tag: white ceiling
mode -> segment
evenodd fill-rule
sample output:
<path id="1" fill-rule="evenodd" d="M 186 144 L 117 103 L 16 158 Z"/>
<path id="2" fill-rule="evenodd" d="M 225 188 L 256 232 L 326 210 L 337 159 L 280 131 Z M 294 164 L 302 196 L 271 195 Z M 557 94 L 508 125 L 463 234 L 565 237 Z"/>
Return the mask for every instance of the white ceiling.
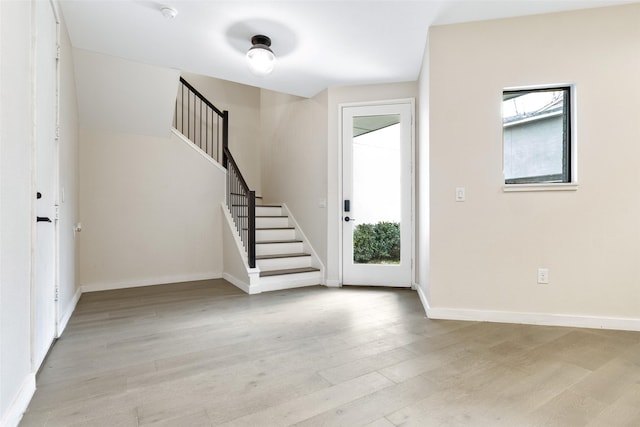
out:
<path id="1" fill-rule="evenodd" d="M 429 26 L 443 24 L 534 14 L 635 2 L 610 0 L 499 0 L 345 1 L 248 1 L 160 0 L 156 1 L 114 0 L 60 0 L 62 10 L 74 47 L 149 64 L 209 76 L 305 97 L 311 97 L 328 87 L 349 85 L 415 81 L 419 74 Z M 250 37 L 262 33 L 272 38 L 272 48 L 277 57 L 276 68 L 270 76 L 257 77 L 250 73 L 245 62 L 245 54 L 250 46 Z M 164 4 L 175 8 L 179 14 L 169 21 L 159 11 Z"/>

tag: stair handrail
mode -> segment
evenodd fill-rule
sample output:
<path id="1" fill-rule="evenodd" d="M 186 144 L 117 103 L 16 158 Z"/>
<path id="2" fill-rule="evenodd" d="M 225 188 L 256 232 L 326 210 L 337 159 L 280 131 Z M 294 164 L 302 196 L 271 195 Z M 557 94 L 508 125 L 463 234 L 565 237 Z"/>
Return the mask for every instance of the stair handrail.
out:
<path id="1" fill-rule="evenodd" d="M 226 146 L 223 150 L 225 157 L 227 172 L 227 206 L 230 212 L 247 253 L 248 264 L 250 268 L 255 268 L 256 264 L 256 244 L 255 233 L 256 235 L 255 212 L 256 202 L 255 191 L 250 190 L 236 162 L 228 148 Z"/>
<path id="2" fill-rule="evenodd" d="M 255 227 L 255 191 L 250 190 L 238 166 L 229 149 L 229 112 L 217 108 L 203 95 L 182 77 L 180 77 L 180 86 L 177 94 L 173 126 L 192 142 L 214 159 L 219 162 L 221 153 L 222 164 L 227 171 L 226 196 L 226 204 L 233 219 L 246 251 L 249 268 L 255 268 L 256 262 Z M 213 150 L 213 136 L 215 126 L 216 143 L 215 154 Z M 222 136 L 222 147 L 220 151 L 220 132 Z M 214 124 L 213 118 L 216 114 L 218 121 Z M 211 148 L 208 144 L 211 135 Z M 220 127 L 219 119 L 223 120 Z M 185 88 L 187 93 L 185 103 Z M 211 123 L 208 121 L 211 115 Z M 185 122 L 185 112 L 187 117 Z"/>
<path id="3" fill-rule="evenodd" d="M 220 110 L 188 82 L 180 76 L 180 84 L 176 99 L 173 126 L 192 142 L 217 162 L 222 159 L 222 164 L 226 167 L 224 148 L 228 148 L 229 114 L 227 110 Z M 222 126 L 219 125 L 222 119 Z M 222 138 L 222 144 L 219 143 Z"/>

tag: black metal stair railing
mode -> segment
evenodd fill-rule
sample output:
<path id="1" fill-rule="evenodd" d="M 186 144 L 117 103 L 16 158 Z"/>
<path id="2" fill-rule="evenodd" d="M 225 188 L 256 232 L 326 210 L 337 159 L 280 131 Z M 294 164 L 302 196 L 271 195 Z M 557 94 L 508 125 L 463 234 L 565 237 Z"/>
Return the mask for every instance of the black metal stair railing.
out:
<path id="1" fill-rule="evenodd" d="M 256 202 L 255 191 L 250 190 L 233 157 L 227 148 L 224 149 L 227 166 L 227 205 L 241 238 L 241 240 L 247 252 L 248 262 L 250 268 L 255 268 L 256 262 L 255 227 L 255 210 Z"/>
<path id="2" fill-rule="evenodd" d="M 255 191 L 250 190 L 228 147 L 229 112 L 218 109 L 190 84 L 180 76 L 180 84 L 177 95 L 174 115 L 173 126 L 198 147 L 227 169 L 226 202 L 247 254 L 249 268 L 255 268 L 256 263 L 255 236 Z"/>
<path id="3" fill-rule="evenodd" d="M 181 76 L 176 100 L 173 126 L 198 147 L 219 163 L 223 163 L 224 147 L 228 147 L 228 111 L 222 111 L 216 107 Z"/>

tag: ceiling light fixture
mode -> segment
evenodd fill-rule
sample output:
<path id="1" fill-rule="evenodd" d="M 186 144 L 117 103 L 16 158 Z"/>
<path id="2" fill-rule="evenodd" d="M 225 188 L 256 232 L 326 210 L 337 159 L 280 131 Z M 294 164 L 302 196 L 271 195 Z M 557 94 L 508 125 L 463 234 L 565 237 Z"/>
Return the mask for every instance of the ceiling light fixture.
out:
<path id="1" fill-rule="evenodd" d="M 273 52 L 270 48 L 271 44 L 271 40 L 269 37 L 262 35 L 254 35 L 251 40 L 252 46 L 246 54 L 250 69 L 253 73 L 259 76 L 265 76 L 272 72 L 275 62 L 275 56 Z"/>

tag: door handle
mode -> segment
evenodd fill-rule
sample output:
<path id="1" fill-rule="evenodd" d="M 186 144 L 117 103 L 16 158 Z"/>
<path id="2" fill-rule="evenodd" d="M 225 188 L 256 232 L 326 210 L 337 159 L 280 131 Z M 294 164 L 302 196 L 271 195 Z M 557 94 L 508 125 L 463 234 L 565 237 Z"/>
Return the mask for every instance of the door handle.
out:
<path id="1" fill-rule="evenodd" d="M 52 222 L 52 220 L 48 217 L 43 217 L 37 216 L 37 222 Z"/>
<path id="2" fill-rule="evenodd" d="M 344 218 L 345 222 L 354 221 L 355 221 L 355 218 L 352 218 L 348 216 L 347 216 Z"/>

